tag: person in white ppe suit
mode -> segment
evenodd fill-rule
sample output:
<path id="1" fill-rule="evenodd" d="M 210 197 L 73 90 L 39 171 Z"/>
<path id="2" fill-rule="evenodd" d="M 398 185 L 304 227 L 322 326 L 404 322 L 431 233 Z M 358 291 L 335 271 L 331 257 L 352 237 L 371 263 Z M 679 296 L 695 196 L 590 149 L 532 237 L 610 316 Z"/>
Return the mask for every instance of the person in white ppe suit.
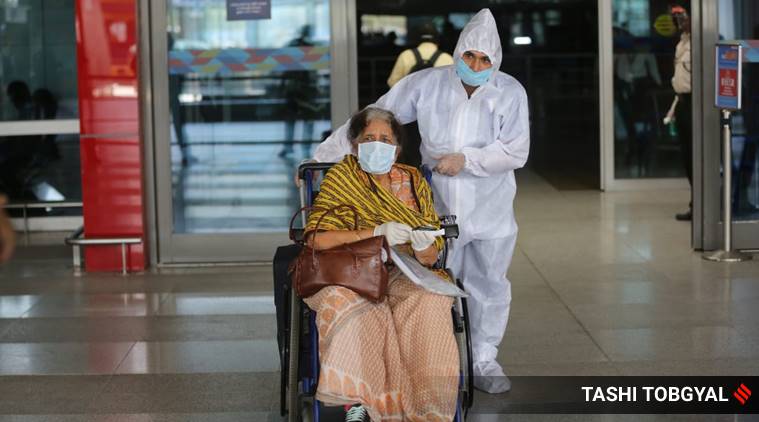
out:
<path id="1" fill-rule="evenodd" d="M 529 118 L 526 91 L 516 79 L 498 70 L 502 59 L 502 49 L 494 18 L 488 9 L 483 9 L 472 18 L 462 31 L 453 55 L 456 64 L 427 69 L 408 75 L 377 101 L 373 106 L 392 111 L 403 124 L 417 120 L 422 140 L 421 147 L 422 164 L 434 169 L 431 182 L 438 213 L 442 215 L 455 214 L 458 218 L 460 236 L 450 252 L 448 264 L 462 281 L 469 295 L 469 313 L 474 355 L 475 387 L 493 393 L 508 391 L 512 385 L 496 361 L 497 350 L 506 329 L 511 301 L 511 287 L 506 275 L 516 243 L 517 229 L 513 208 L 516 187 L 514 171 L 525 164 L 529 151 Z M 347 134 L 347 125 L 343 125 L 317 148 L 313 159 L 322 162 L 339 161 L 352 150 Z"/>

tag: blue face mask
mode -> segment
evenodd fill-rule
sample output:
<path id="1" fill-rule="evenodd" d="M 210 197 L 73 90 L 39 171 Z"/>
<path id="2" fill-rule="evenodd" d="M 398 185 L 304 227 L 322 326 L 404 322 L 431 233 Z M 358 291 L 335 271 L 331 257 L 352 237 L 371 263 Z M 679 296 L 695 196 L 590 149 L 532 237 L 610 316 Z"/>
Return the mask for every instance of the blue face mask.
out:
<path id="1" fill-rule="evenodd" d="M 396 146 L 377 141 L 362 143 L 358 145 L 358 157 L 361 168 L 368 173 L 375 174 L 385 174 L 389 172 L 396 158 Z"/>
<path id="2" fill-rule="evenodd" d="M 466 84 L 472 86 L 479 86 L 483 85 L 488 81 L 494 70 L 493 66 L 488 69 L 477 72 L 473 71 L 463 60 L 462 58 L 456 58 L 456 71 L 461 80 Z"/>

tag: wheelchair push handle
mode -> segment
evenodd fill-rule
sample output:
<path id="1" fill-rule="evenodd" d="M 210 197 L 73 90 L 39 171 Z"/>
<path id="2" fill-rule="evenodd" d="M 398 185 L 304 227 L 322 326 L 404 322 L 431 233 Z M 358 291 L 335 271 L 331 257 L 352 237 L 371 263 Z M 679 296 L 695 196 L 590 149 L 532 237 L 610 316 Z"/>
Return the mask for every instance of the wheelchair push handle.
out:
<path id="1" fill-rule="evenodd" d="M 441 228 L 445 230 L 445 233 L 443 237 L 446 239 L 456 238 L 456 240 L 459 236 L 459 229 L 457 224 L 453 223 L 454 224 L 441 224 Z"/>
<path id="2" fill-rule="evenodd" d="M 413 230 L 428 231 L 442 231 L 441 236 L 445 239 L 458 238 L 459 234 L 458 225 L 454 223 L 442 223 L 440 229 L 437 229 L 433 227 L 425 226 L 420 226 L 413 228 Z"/>
<path id="3" fill-rule="evenodd" d="M 337 163 L 308 162 L 301 164 L 298 168 L 298 178 L 301 180 L 305 180 L 305 175 L 306 171 L 327 171 Z"/>

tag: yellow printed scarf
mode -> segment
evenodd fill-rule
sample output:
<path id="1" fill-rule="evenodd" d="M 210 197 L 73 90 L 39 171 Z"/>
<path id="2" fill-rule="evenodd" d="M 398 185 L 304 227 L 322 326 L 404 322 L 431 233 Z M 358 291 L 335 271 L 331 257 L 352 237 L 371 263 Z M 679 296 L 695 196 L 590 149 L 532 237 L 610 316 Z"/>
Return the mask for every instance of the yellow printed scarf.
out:
<path id="1" fill-rule="evenodd" d="M 411 176 L 412 189 L 418 201 L 420 212 L 415 211 L 407 206 L 360 168 L 357 158 L 347 154 L 344 159 L 329 170 L 320 186 L 320 191 L 314 202 L 306 227 L 306 232 L 315 230 L 318 219 L 335 206 L 346 205 L 353 206 L 357 212 L 359 229 L 373 228 L 384 223 L 393 221 L 406 224 L 413 228 L 425 226 L 440 228 L 439 218 L 433 206 L 431 190 L 427 182 L 416 168 L 400 164 L 393 165 L 407 171 Z M 353 212 L 345 207 L 326 215 L 321 222 L 318 230 L 354 230 Z M 444 241 L 439 236 L 434 244 L 441 251 Z"/>

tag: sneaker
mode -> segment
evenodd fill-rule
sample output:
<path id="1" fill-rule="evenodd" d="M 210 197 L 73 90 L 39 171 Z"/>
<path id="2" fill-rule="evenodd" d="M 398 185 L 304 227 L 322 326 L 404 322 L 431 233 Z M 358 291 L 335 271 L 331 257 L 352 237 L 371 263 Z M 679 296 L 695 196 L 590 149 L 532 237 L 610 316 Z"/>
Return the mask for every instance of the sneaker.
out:
<path id="1" fill-rule="evenodd" d="M 345 422 L 365 422 L 369 421 L 367 410 L 362 405 L 358 404 L 353 406 L 347 410 L 346 415 Z"/>
<path id="2" fill-rule="evenodd" d="M 504 393 L 511 390 L 511 383 L 509 379 L 504 373 L 501 367 L 496 361 L 492 360 L 493 361 L 475 362 L 473 367 L 474 371 L 474 387 L 480 390 L 492 394 Z"/>

